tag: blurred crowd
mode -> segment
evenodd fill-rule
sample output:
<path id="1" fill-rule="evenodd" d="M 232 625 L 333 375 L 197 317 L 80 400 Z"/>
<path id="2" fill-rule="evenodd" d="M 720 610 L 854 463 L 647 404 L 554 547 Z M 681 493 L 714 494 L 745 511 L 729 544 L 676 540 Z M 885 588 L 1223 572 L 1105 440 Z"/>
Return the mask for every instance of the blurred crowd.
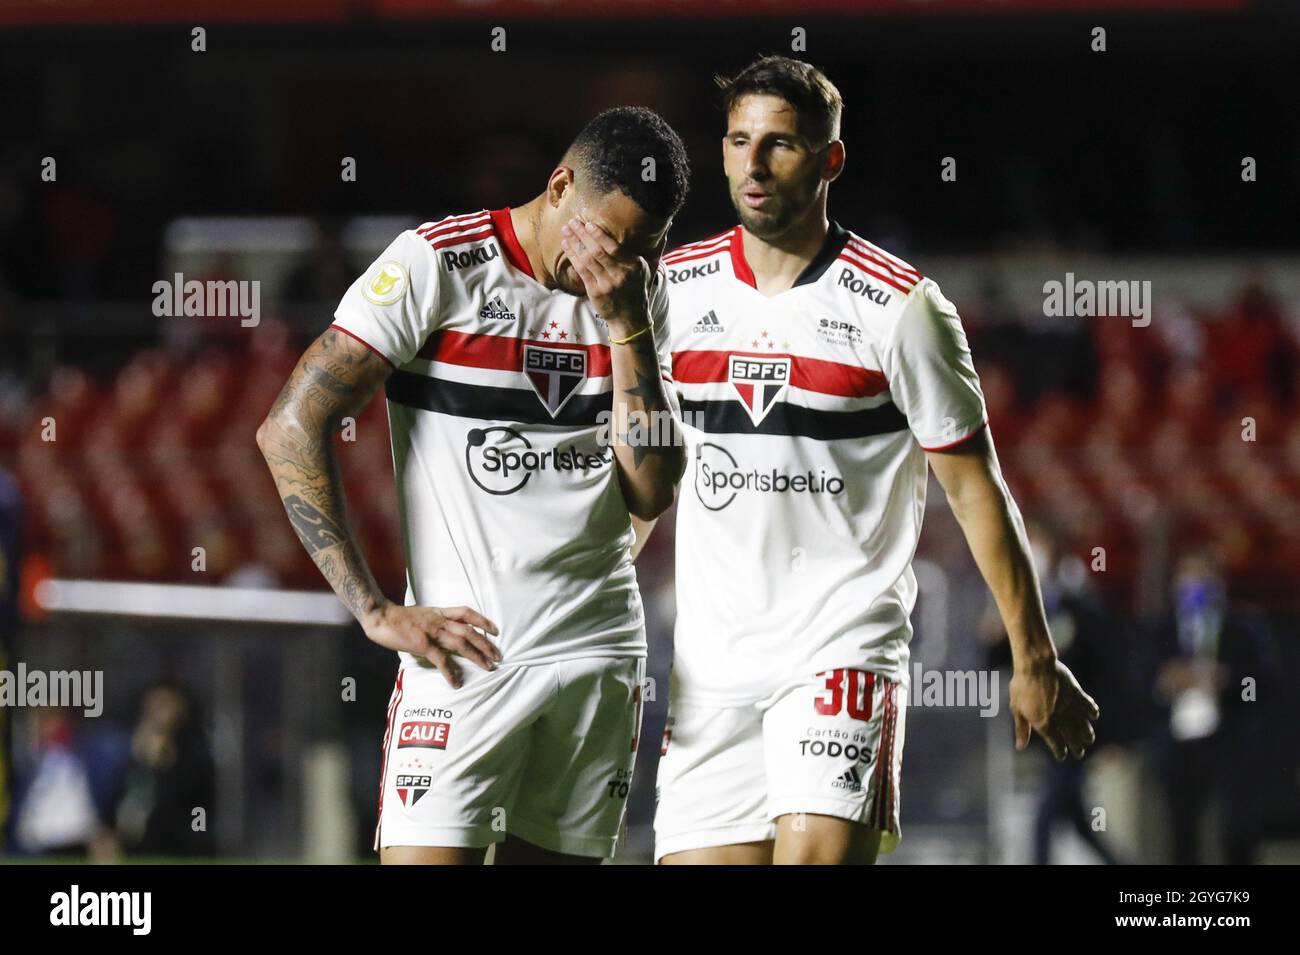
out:
<path id="1" fill-rule="evenodd" d="M 128 858 L 201 858 L 216 853 L 212 827 L 216 796 L 216 770 L 194 697 L 182 684 L 159 681 L 141 692 L 132 724 L 86 719 L 74 711 L 50 708 L 36 710 L 24 724 L 29 739 L 19 741 L 9 815 L 0 821 L 0 844 L 8 854 L 106 861 Z"/>
<path id="2" fill-rule="evenodd" d="M 1043 759 L 1034 814 L 1032 860 L 1041 865 L 1059 859 L 1061 831 L 1070 831 L 1104 864 L 1149 862 L 1253 864 L 1261 861 L 1262 844 L 1269 838 L 1292 840 L 1300 835 L 1295 770 L 1300 741 L 1287 691 L 1300 665 L 1300 647 L 1277 627 L 1281 620 L 1240 601 L 1229 591 L 1215 547 L 1199 547 L 1180 554 L 1167 581 L 1167 609 L 1146 617 L 1125 614 L 1092 585 L 1092 576 L 1055 523 L 1034 518 L 1027 528 L 1049 625 L 1060 656 L 1101 709 L 1095 746 L 1084 761 Z M 1152 790 L 1164 831 L 1154 840 L 1125 845 L 1114 838 L 1089 782 L 1090 769 L 1120 753 Z M 988 666 L 1010 670 L 1010 651 L 992 600 L 978 629 Z"/>
<path id="3" fill-rule="evenodd" d="M 1289 571 L 1300 562 L 1300 423 L 1295 385 L 1300 339 L 1297 314 L 1261 285 L 1248 285 L 1228 309 L 1200 315 L 1171 302 L 1163 305 L 1148 328 L 1133 328 L 1123 319 L 1068 320 L 1018 314 L 995 291 L 960 304 L 988 402 L 991 426 L 1006 473 L 1022 509 L 1057 522 L 1077 545 L 1104 553 L 1100 585 L 1133 602 L 1141 563 L 1158 541 L 1170 553 L 1205 544 L 1220 549 L 1226 576 L 1252 598 L 1295 606 Z M 272 303 L 254 330 L 235 322 L 165 322 L 154 342 L 124 354 L 115 370 L 99 373 L 72 359 L 58 363 L 20 399 L 0 404 L 0 465 L 12 471 L 27 501 L 28 558 L 55 576 L 191 581 L 197 565 L 211 581 L 315 586 L 318 574 L 282 520 L 280 502 L 251 437 L 313 331 L 323 328 L 353 271 L 337 248 L 294 269 L 281 304 Z M 382 583 L 399 587 L 403 578 L 385 410 L 375 401 L 338 445 L 355 521 Z M 299 306 L 319 316 L 309 330 L 294 329 L 278 316 Z M 213 275 L 239 278 L 227 265 Z"/>

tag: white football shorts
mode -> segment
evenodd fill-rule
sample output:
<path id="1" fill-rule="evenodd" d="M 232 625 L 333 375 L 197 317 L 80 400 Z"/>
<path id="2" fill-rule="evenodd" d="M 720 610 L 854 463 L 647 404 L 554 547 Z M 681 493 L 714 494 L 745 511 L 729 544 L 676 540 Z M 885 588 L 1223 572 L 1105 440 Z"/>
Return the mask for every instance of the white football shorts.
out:
<path id="1" fill-rule="evenodd" d="M 775 839 L 777 817 L 797 813 L 821 814 L 851 820 L 881 831 L 880 853 L 892 852 L 900 841 L 899 790 L 905 725 L 906 687 L 868 671 L 840 669 L 821 673 L 758 705 L 721 707 L 694 705 L 671 700 L 658 769 L 655 859 L 680 851 Z"/>
<path id="2" fill-rule="evenodd" d="M 485 847 L 512 835 L 547 850 L 578 856 L 605 857 L 613 855 L 622 826 L 640 732 L 644 658 L 587 658 L 543 664 L 508 666 L 489 672 L 462 660 L 463 687 L 454 690 L 436 668 L 407 666 L 399 669 L 388 710 L 375 849 L 390 846 Z"/>

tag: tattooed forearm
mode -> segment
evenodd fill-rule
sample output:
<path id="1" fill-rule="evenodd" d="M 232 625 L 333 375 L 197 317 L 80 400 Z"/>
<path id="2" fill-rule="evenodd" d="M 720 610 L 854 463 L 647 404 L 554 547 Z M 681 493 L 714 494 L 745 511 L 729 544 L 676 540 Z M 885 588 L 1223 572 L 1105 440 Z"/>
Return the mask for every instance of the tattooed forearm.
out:
<path id="1" fill-rule="evenodd" d="M 309 554 L 339 545 L 345 540 L 345 534 L 342 528 L 313 505 L 296 494 L 289 494 L 282 498 L 291 523 Z"/>
<path id="2" fill-rule="evenodd" d="M 623 389 L 623 393 L 629 396 L 640 399 L 647 408 L 666 408 L 666 401 L 663 388 L 663 382 L 655 375 L 646 375 L 638 367 L 635 371 L 637 382 L 636 387 Z"/>
<path id="3" fill-rule="evenodd" d="M 383 596 L 354 538 L 346 510 L 346 499 L 334 451 L 333 438 L 343 417 L 357 414 L 378 390 L 390 368 L 356 341 L 329 330 L 305 352 L 257 433 L 257 440 L 273 476 L 294 532 L 342 601 L 358 619 L 383 602 Z"/>
<path id="4" fill-rule="evenodd" d="M 632 514 L 643 519 L 653 519 L 671 504 L 676 486 L 685 467 L 685 454 L 678 421 L 671 411 L 659 365 L 659 359 L 652 332 L 624 346 L 611 346 L 611 359 L 615 390 L 612 412 L 615 457 L 620 483 Z"/>

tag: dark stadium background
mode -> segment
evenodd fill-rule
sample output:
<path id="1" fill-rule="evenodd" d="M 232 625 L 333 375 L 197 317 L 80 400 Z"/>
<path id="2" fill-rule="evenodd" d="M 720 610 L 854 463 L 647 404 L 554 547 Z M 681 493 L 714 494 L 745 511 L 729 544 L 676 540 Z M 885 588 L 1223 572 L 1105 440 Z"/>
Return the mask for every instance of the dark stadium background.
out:
<path id="1" fill-rule="evenodd" d="M 1004 467 L 1025 516 L 1056 526 L 1064 551 L 1088 563 L 1105 547 L 1107 571 L 1086 573 L 1086 599 L 1100 623 L 1088 663 L 1105 716 L 1085 770 L 1089 806 L 1108 809 L 1107 845 L 1126 860 L 1164 861 L 1174 857 L 1151 680 L 1178 557 L 1203 550 L 1219 563 L 1254 650 L 1245 665 L 1261 691 L 1207 765 L 1229 767 L 1190 777 L 1186 799 L 1208 793 L 1206 859 L 1219 862 L 1244 850 L 1229 818 L 1251 820 L 1250 858 L 1294 861 L 1300 853 L 1300 712 L 1291 689 L 1300 670 L 1296 581 L 1300 567 L 1300 399 L 1294 384 L 1300 340 L 1299 12 L 1286 3 L 1114 4 L 994 4 L 933 2 L 924 15 L 892 2 L 878 15 L 854 15 L 855 4 L 814 3 L 783 14 L 775 4 L 631 5 L 600 20 L 603 4 L 486 7 L 392 3 L 231 3 L 179 22 L 164 4 L 130 2 L 108 14 L 77 3 L 12 5 L 0 17 L 0 463 L 21 496 L 0 510 L 23 540 L 0 536 L 8 574 L 0 657 L 46 668 L 103 668 L 108 702 L 103 719 L 3 710 L 12 773 L 0 777 L 0 814 L 52 747 L 72 751 L 85 764 L 101 825 L 91 853 L 111 854 L 129 762 L 140 694 L 161 679 L 192 692 L 196 721 L 186 746 L 211 807 L 211 839 L 141 848 L 150 855 L 367 860 L 383 720 L 395 662 L 351 627 L 179 622 L 137 615 L 52 613 L 36 596 L 42 578 L 319 589 L 322 581 L 290 531 L 252 435 L 303 346 L 329 322 L 339 294 L 391 236 L 409 224 L 532 198 L 580 125 L 602 108 L 631 102 L 655 108 L 683 135 L 693 162 L 693 188 L 671 242 L 694 241 L 733 224 L 718 160 L 721 123 L 710 78 L 768 52 L 790 52 L 790 29 L 807 28 L 807 53 L 844 93 L 848 172 L 831 190 L 831 216 L 934 277 L 964 315 Z M 900 861 L 1027 861 L 1039 793 L 1051 784 L 1043 745 L 1013 755 L 1006 707 L 994 721 L 967 709 L 909 712 Z M 927 667 L 990 668 L 1000 660 L 983 585 L 934 484 L 920 555 L 927 563 L 918 618 L 941 578 L 946 602 L 912 644 Z M 402 570 L 382 402 L 374 403 L 341 453 L 354 517 L 388 594 L 401 598 Z M 1153 279 L 1157 312 L 1148 329 L 1111 317 L 1069 321 L 1042 316 L 1041 283 L 1071 270 L 1091 279 Z M 262 320 L 154 318 L 151 284 L 183 270 L 188 278 L 261 279 Z M 661 691 L 646 710 L 645 741 L 662 730 L 671 642 L 671 521 L 665 519 L 638 566 L 651 619 L 652 670 Z M 626 859 L 648 856 L 655 746 L 643 746 Z M 1094 859 L 1062 826 L 1054 859 Z M 287 228 L 283 244 L 242 246 L 274 221 Z M 207 52 L 191 52 L 190 27 L 207 27 Z M 490 52 L 492 27 L 506 27 L 507 52 Z M 1092 27 L 1107 28 L 1107 52 L 1090 51 Z M 957 159 L 957 182 L 940 181 L 944 156 Z M 340 181 L 340 160 L 355 157 L 357 181 Z M 57 182 L 39 178 L 45 156 L 57 159 Z M 1258 181 L 1241 181 L 1244 156 L 1257 160 Z M 206 548 L 207 571 L 191 570 L 192 547 Z M 58 441 L 40 440 L 45 417 L 58 421 Z M 1256 420 L 1257 441 L 1241 441 L 1242 418 Z M 345 679 L 356 679 L 355 700 L 339 699 Z"/>

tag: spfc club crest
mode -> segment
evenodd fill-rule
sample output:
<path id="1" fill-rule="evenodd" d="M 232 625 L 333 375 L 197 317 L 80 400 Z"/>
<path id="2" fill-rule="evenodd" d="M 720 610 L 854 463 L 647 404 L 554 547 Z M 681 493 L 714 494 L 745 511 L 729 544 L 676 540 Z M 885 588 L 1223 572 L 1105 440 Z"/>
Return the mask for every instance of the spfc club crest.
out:
<path id="1" fill-rule="evenodd" d="M 428 791 L 431 786 L 431 775 L 406 775 L 398 774 L 395 780 L 395 785 L 398 795 L 404 806 L 410 807 L 415 805 Z"/>
<path id="2" fill-rule="evenodd" d="M 524 370 L 535 391 L 552 416 L 557 415 L 566 402 L 575 392 L 586 377 L 587 371 L 587 354 L 585 349 L 552 347 L 530 344 L 524 344 Z"/>
<path id="3" fill-rule="evenodd" d="M 728 381 L 734 386 L 754 425 L 758 425 L 769 412 L 788 384 L 791 364 L 789 357 L 757 357 L 730 355 L 728 365 Z"/>

